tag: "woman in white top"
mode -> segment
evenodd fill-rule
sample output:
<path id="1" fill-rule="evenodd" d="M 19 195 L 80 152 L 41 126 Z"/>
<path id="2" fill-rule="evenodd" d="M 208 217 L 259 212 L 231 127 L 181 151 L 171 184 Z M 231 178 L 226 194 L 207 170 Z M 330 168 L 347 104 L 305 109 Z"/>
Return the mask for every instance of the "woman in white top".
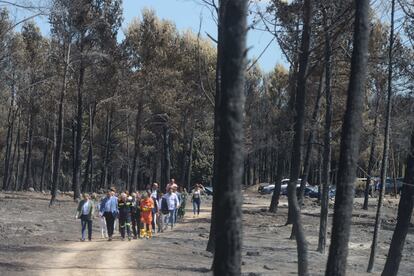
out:
<path id="1" fill-rule="evenodd" d="M 192 194 L 192 198 L 191 200 L 193 204 L 193 213 L 195 218 L 196 214 L 198 217 L 200 213 L 201 199 L 201 195 L 204 190 L 204 187 L 200 184 L 196 184 Z"/>

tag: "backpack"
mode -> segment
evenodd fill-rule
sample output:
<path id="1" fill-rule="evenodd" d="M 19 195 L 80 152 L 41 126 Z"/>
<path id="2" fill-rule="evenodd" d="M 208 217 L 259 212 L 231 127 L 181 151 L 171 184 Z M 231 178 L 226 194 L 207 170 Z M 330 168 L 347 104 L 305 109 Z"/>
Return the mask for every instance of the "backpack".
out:
<path id="1" fill-rule="evenodd" d="M 163 214 L 167 214 L 169 213 L 168 202 L 167 204 L 167 199 L 163 197 L 161 200 L 161 213 Z"/>

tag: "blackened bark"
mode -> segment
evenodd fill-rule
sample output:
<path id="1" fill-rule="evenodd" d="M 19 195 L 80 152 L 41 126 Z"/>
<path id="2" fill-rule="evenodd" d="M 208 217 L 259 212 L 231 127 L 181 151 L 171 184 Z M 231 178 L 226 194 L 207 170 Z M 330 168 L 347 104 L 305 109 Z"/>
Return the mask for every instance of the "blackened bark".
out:
<path id="1" fill-rule="evenodd" d="M 318 120 L 318 116 L 321 104 L 321 98 L 322 92 L 324 85 L 323 80 L 324 82 L 324 72 L 322 72 L 320 79 L 317 96 L 315 104 L 312 115 L 310 128 L 308 137 L 307 142 L 306 150 L 301 181 L 298 200 L 299 202 L 299 206 L 303 206 L 303 201 L 306 184 L 308 182 L 310 167 L 313 144 L 315 139 L 315 135 L 316 125 Z"/>
<path id="2" fill-rule="evenodd" d="M 382 204 L 386 181 L 388 164 L 389 155 L 390 133 L 391 116 L 392 104 L 392 76 L 393 70 L 392 66 L 393 58 L 394 30 L 394 20 L 395 0 L 392 0 L 391 5 L 391 25 L 390 36 L 388 68 L 388 82 L 387 105 L 385 123 L 385 129 L 383 149 L 383 156 L 381 166 L 381 174 L 379 194 L 377 208 L 374 230 L 373 238 L 371 246 L 371 251 L 368 265 L 367 272 L 372 272 L 374 265 L 375 258 L 378 238 L 379 232 L 381 226 L 382 218 Z"/>
<path id="3" fill-rule="evenodd" d="M 288 186 L 288 203 L 289 205 L 288 222 L 293 223 L 292 234 L 294 231 L 297 244 L 298 260 L 298 275 L 308 275 L 307 243 L 302 223 L 299 204 L 296 194 L 296 184 L 300 175 L 302 159 L 302 146 L 304 139 L 305 100 L 306 90 L 306 79 L 309 55 L 311 31 L 312 4 L 310 0 L 304 0 L 303 5 L 303 25 L 299 59 L 299 70 L 297 78 L 295 105 L 294 134 L 292 149 L 290 180 Z"/>
<path id="4" fill-rule="evenodd" d="M 331 149 L 332 131 L 331 129 L 333 113 L 333 107 L 331 87 L 331 51 L 331 41 L 329 31 L 329 25 L 326 12 L 324 9 L 323 13 L 324 15 L 325 49 L 325 97 L 326 105 L 325 120 L 324 139 L 323 162 L 322 181 L 321 206 L 320 223 L 318 245 L 317 251 L 324 254 L 325 253 L 328 216 L 329 190 L 330 182 L 331 160 Z"/>
<path id="5" fill-rule="evenodd" d="M 101 173 L 100 188 L 105 188 L 103 189 L 109 188 L 108 182 L 109 176 L 109 167 L 111 147 L 112 127 L 113 107 L 111 107 L 110 111 L 107 113 L 106 124 L 105 147 L 104 152 L 104 158 L 101 169 Z"/>
<path id="6" fill-rule="evenodd" d="M 80 49 L 80 56 L 81 54 L 80 60 L 79 77 L 77 87 L 77 104 L 76 127 L 76 135 L 74 149 L 74 155 L 75 161 L 74 159 L 73 174 L 73 180 L 74 200 L 78 200 L 80 197 L 80 186 L 81 168 L 80 170 L 82 159 L 82 141 L 83 119 L 83 86 L 84 80 L 85 66 L 83 56 L 83 45 Z M 84 43 L 81 41 L 81 45 Z"/>
<path id="7" fill-rule="evenodd" d="M 189 153 L 188 151 L 189 158 L 187 166 L 187 176 L 186 181 L 187 191 L 189 191 L 191 187 L 191 183 L 192 167 L 193 155 L 194 137 L 194 130 L 192 130 L 191 133 L 189 148 Z"/>
<path id="8" fill-rule="evenodd" d="M 381 99 L 380 95 L 377 95 L 374 117 L 374 129 L 371 137 L 370 154 L 367 171 L 367 180 L 364 193 L 364 199 L 363 208 L 364 210 L 368 210 L 368 204 L 370 184 L 372 179 L 371 175 L 375 164 L 375 151 L 377 143 L 378 129 L 379 128 L 378 123 L 378 116 L 377 116 L 379 109 L 380 97 Z"/>
<path id="9" fill-rule="evenodd" d="M 14 102 L 12 99 L 8 114 L 7 121 L 8 125 L 7 130 L 6 141 L 6 145 L 4 163 L 3 184 L 3 190 L 7 190 L 8 186 L 8 179 L 11 172 L 10 171 L 10 162 L 11 152 L 13 141 L 13 132 L 14 120 L 13 103 Z"/>
<path id="10" fill-rule="evenodd" d="M 165 184 L 164 182 L 165 187 L 170 180 L 171 163 L 170 146 L 170 130 L 169 126 L 165 125 L 163 129 L 164 133 L 164 178 Z"/>
<path id="11" fill-rule="evenodd" d="M 14 190 L 18 190 L 19 185 L 20 185 L 19 181 L 20 163 L 20 146 L 21 134 L 20 136 L 21 130 L 21 112 L 19 112 L 18 128 L 17 133 L 16 142 L 15 146 L 17 150 L 16 166 L 16 170 L 14 180 Z"/>
<path id="12" fill-rule="evenodd" d="M 23 190 L 27 190 L 32 187 L 33 187 L 32 166 L 32 153 L 33 145 L 34 117 L 33 111 L 31 109 L 30 113 L 31 112 L 29 116 L 28 134 L 27 149 L 26 170 L 25 175 L 24 186 Z"/>
<path id="13" fill-rule="evenodd" d="M 285 156 L 283 150 L 280 151 L 282 152 L 278 154 L 277 159 L 277 163 L 276 176 L 274 180 L 275 186 L 275 188 L 272 195 L 271 203 L 269 208 L 269 212 L 276 213 L 277 211 L 280 197 L 281 187 L 281 182 L 283 178 L 284 158 Z"/>
<path id="14" fill-rule="evenodd" d="M 356 10 L 354 28 L 353 48 L 350 79 L 348 86 L 348 96 L 342 132 L 341 141 L 339 164 L 337 187 L 335 202 L 331 241 L 328 260 L 325 275 L 329 276 L 342 275 L 346 275 L 346 268 L 348 252 L 348 246 L 351 224 L 354 193 L 354 185 L 356 177 L 356 171 L 359 154 L 359 149 L 360 135 L 362 127 L 362 117 L 367 67 L 369 32 L 369 0 L 355 0 Z"/>
<path id="15" fill-rule="evenodd" d="M 46 123 L 46 127 L 45 140 L 44 138 L 45 143 L 43 152 L 42 165 L 39 189 L 40 192 L 44 191 L 44 178 L 45 176 L 47 159 L 49 147 L 49 142 L 48 138 L 49 134 L 49 125 L 50 124 Z"/>
<path id="16" fill-rule="evenodd" d="M 141 149 L 141 141 L 142 123 L 142 119 L 143 109 L 142 100 L 140 100 L 135 120 L 135 128 L 134 147 L 133 160 L 132 167 L 131 180 L 130 187 L 131 191 L 136 191 L 137 189 L 138 174 L 139 168 L 139 160 Z"/>
<path id="17" fill-rule="evenodd" d="M 244 140 L 243 117 L 245 96 L 243 89 L 244 85 L 247 25 L 247 0 L 227 0 L 220 3 L 220 8 L 223 12 L 220 23 L 223 32 L 222 41 L 223 58 L 221 62 L 221 102 L 219 106 L 220 114 L 220 134 L 218 142 L 219 153 L 217 163 L 217 178 L 215 200 L 217 211 L 214 218 L 216 227 L 215 236 L 215 251 L 213 265 L 214 275 L 241 275 L 242 216 L 241 207 L 242 201 L 241 190 L 243 171 L 243 152 Z"/>
<path id="18" fill-rule="evenodd" d="M 68 76 L 67 77 L 70 60 L 70 53 L 71 47 L 69 43 L 65 61 L 63 72 L 62 86 L 59 98 L 58 115 L 57 125 L 56 142 L 56 147 L 54 148 L 53 169 L 52 181 L 51 198 L 49 205 L 50 206 L 54 205 L 57 195 L 60 168 L 61 160 L 61 155 L 63 143 L 64 129 L 64 102 L 66 91 L 67 82 Z"/>
<path id="19" fill-rule="evenodd" d="M 410 226 L 410 222 L 413 211 L 414 203 L 414 185 L 413 187 L 414 179 L 414 131 L 412 131 L 411 138 L 411 147 L 407 162 L 407 167 L 404 182 L 408 184 L 403 186 L 400 200 L 398 210 L 397 223 L 395 228 L 384 268 L 381 276 L 396 276 L 398 272 L 406 237 Z"/>
<path id="20" fill-rule="evenodd" d="M 216 201 L 217 177 L 218 167 L 217 163 L 219 151 L 218 143 L 220 135 L 220 110 L 219 106 L 221 105 L 221 64 L 223 56 L 223 50 L 222 46 L 223 36 L 223 29 L 221 26 L 222 19 L 224 15 L 225 10 L 222 2 L 227 0 L 218 0 L 219 8 L 217 12 L 218 16 L 217 33 L 217 56 L 216 65 L 215 94 L 214 117 L 214 154 L 213 173 L 212 180 L 213 192 L 213 196 L 211 218 L 209 237 L 207 245 L 206 251 L 213 253 L 215 250 L 215 228 L 216 230 L 215 221 L 215 213 L 217 212 L 217 208 L 215 202 Z"/>

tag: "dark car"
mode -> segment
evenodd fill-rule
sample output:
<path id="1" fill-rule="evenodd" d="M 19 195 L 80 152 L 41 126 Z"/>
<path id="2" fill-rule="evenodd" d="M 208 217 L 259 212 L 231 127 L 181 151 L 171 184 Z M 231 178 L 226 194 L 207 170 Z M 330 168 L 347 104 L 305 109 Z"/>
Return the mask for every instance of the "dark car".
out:
<path id="1" fill-rule="evenodd" d="M 319 188 L 316 186 L 307 186 L 305 189 L 305 196 L 309 197 L 310 198 L 319 198 Z M 330 188 L 329 186 L 329 198 L 332 199 L 335 197 L 336 193 L 336 188 L 335 186 L 331 186 Z"/>
<path id="2" fill-rule="evenodd" d="M 396 188 L 398 194 L 399 193 L 400 193 L 404 182 L 404 178 L 396 178 L 395 181 L 395 185 L 396 187 L 394 187 L 394 179 L 390 178 L 387 178 L 386 180 L 385 189 L 384 193 L 394 193 L 394 189 Z M 375 190 L 377 191 L 380 189 L 381 185 L 380 180 L 378 180 L 377 184 L 376 182 Z"/>
<path id="3" fill-rule="evenodd" d="M 204 192 L 208 195 L 213 195 L 213 187 L 211 186 L 206 186 L 208 187 L 204 187 Z"/>

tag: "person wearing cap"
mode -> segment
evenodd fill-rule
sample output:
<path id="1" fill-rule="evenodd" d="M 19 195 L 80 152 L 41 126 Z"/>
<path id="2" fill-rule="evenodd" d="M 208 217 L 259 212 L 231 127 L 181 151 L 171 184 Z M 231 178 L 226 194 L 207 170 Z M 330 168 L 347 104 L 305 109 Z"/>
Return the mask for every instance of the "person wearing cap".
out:
<path id="1" fill-rule="evenodd" d="M 113 234 L 114 230 L 114 223 L 118 213 L 118 201 L 117 197 L 114 196 L 115 192 L 113 190 L 109 190 L 107 191 L 107 195 L 101 202 L 100 207 L 100 211 L 103 215 L 105 218 L 107 228 L 108 236 L 108 241 L 111 241 L 112 239 Z"/>
<path id="2" fill-rule="evenodd" d="M 131 231 L 130 227 L 131 225 L 132 197 L 128 198 L 126 193 L 121 193 L 120 199 L 118 203 L 119 219 L 119 228 L 122 240 L 126 239 L 125 238 L 125 230 L 126 230 L 128 237 L 129 242 L 131 239 Z"/>
<path id="3" fill-rule="evenodd" d="M 86 227 L 88 227 L 88 240 L 91 241 L 92 239 L 92 221 L 95 210 L 95 207 L 92 200 L 90 198 L 88 194 L 83 194 L 82 196 L 82 200 L 79 202 L 77 210 L 76 217 L 77 218 L 81 220 L 82 234 L 82 236 L 81 241 L 85 241 L 86 231 Z"/>

